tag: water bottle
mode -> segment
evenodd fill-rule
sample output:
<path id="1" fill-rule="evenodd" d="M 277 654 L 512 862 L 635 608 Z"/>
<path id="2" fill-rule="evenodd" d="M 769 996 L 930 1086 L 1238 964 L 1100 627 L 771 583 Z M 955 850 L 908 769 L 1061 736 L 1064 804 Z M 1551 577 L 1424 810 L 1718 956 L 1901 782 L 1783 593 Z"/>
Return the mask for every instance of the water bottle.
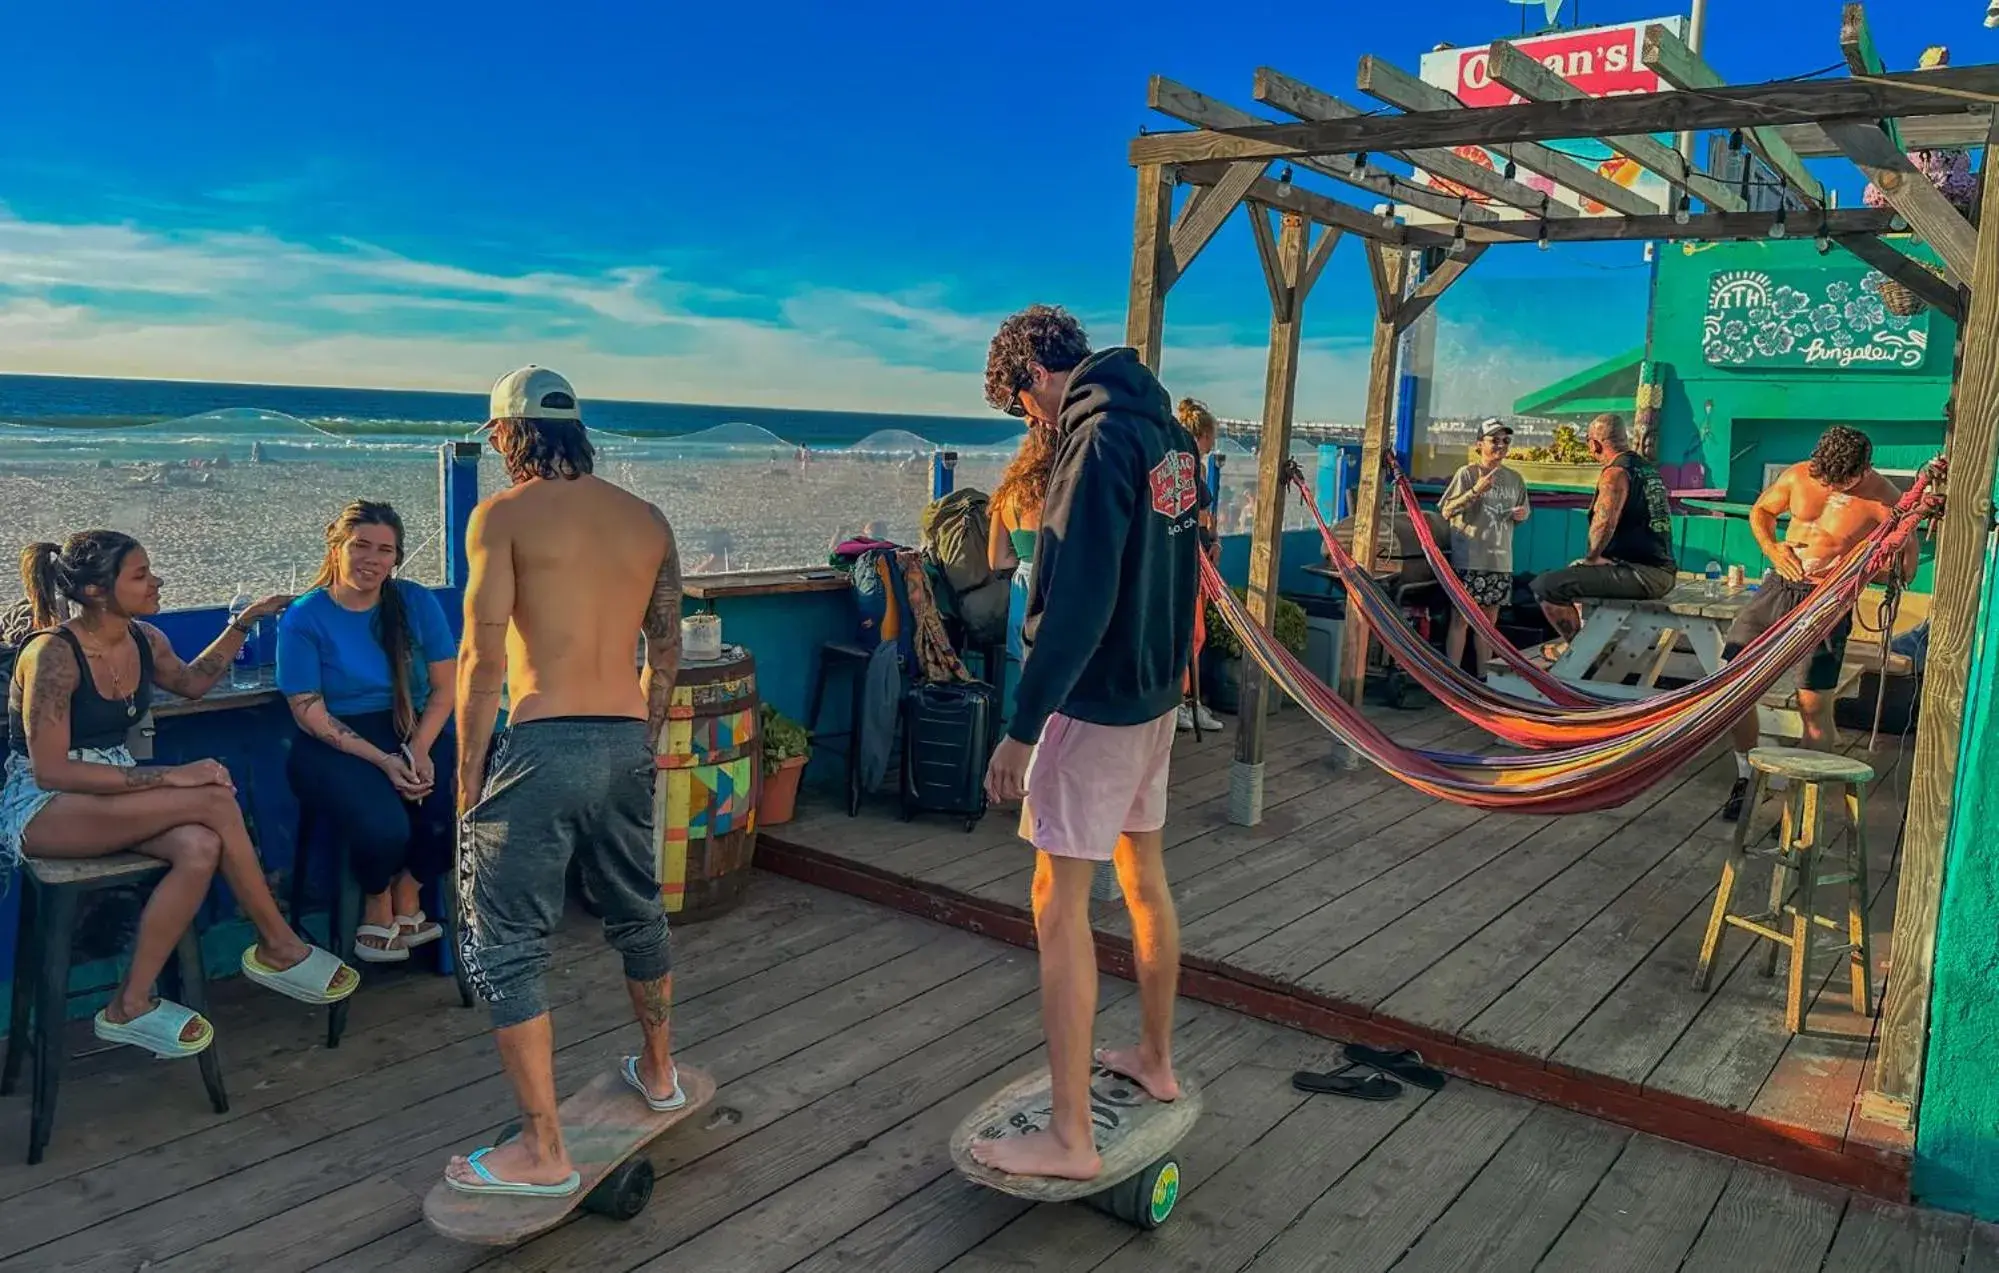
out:
<path id="1" fill-rule="evenodd" d="M 259 682 L 253 631 L 246 635 L 234 659 L 231 670 L 231 684 L 233 688 L 243 689 L 256 688 Z M 230 623 L 235 624 L 243 613 L 255 603 L 246 586 L 240 584 L 229 606 Z"/>
<path id="2" fill-rule="evenodd" d="M 1718 598 L 1721 594 L 1721 583 L 1723 575 L 1723 568 L 1717 560 L 1709 559 L 1705 567 L 1705 585 L 1707 598 Z"/>

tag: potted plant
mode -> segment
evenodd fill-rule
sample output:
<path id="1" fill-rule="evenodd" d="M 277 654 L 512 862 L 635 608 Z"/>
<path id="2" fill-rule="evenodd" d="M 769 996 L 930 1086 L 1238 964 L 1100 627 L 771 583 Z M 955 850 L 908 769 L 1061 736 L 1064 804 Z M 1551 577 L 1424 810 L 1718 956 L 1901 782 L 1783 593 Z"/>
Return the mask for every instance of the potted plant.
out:
<path id="1" fill-rule="evenodd" d="M 761 740 L 764 778 L 758 811 L 758 823 L 763 826 L 780 825 L 792 819 L 803 768 L 811 755 L 810 737 L 803 726 L 780 713 L 769 702 L 761 706 Z"/>
<path id="2" fill-rule="evenodd" d="M 1240 706 L 1243 648 L 1214 605 L 1204 602 L 1207 607 L 1205 616 L 1206 636 L 1201 658 L 1201 678 L 1203 701 L 1216 710 L 1234 714 Z M 1307 647 L 1308 633 L 1305 612 L 1296 602 L 1280 597 L 1277 602 L 1274 620 L 1274 634 L 1280 645 L 1302 658 Z M 1239 588 L 1234 590 L 1238 599 L 1246 601 L 1246 590 Z"/>

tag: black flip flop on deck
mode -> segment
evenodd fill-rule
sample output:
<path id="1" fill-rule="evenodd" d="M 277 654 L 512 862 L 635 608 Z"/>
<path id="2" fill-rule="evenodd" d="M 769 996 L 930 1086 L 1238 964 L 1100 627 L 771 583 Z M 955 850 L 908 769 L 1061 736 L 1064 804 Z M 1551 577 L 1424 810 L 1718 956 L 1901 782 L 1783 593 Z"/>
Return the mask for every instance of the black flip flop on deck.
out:
<path id="1" fill-rule="evenodd" d="M 1367 1101 L 1385 1101 L 1394 1099 L 1402 1094 L 1403 1086 L 1377 1073 L 1356 1077 L 1342 1071 L 1326 1072 L 1299 1071 L 1294 1073 L 1292 1082 L 1295 1089 L 1308 1094 L 1329 1094 Z"/>
<path id="2" fill-rule="evenodd" d="M 1343 1046 L 1344 1057 L 1351 1063 L 1373 1069 L 1431 1091 L 1441 1091 L 1445 1084 L 1447 1076 L 1423 1064 L 1420 1054 L 1412 1050 L 1387 1051 L 1349 1042 Z"/>

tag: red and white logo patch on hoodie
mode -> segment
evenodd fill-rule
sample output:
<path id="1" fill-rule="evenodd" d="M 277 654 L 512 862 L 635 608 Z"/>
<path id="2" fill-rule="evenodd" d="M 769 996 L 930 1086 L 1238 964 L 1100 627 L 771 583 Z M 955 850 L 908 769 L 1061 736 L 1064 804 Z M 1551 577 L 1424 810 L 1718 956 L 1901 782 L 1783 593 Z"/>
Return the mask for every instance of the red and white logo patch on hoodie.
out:
<path id="1" fill-rule="evenodd" d="M 1193 510 L 1198 502 L 1197 459 L 1190 453 L 1182 451 L 1168 452 L 1149 474 L 1152 509 L 1168 519 L 1176 519 Z"/>

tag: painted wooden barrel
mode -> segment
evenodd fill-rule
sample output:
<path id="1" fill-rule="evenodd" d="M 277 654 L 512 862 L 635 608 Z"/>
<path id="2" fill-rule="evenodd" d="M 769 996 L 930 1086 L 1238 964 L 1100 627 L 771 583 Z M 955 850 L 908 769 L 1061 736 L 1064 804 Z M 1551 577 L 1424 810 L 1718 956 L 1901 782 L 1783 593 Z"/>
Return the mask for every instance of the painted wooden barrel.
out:
<path id="1" fill-rule="evenodd" d="M 736 906 L 748 885 L 756 837 L 756 814 L 762 783 L 760 705 L 753 657 L 740 646 L 723 645 L 719 659 L 683 661 L 672 692 L 667 723 L 656 746 L 655 831 L 662 896 L 668 916 L 682 923 L 712 918 Z"/>

